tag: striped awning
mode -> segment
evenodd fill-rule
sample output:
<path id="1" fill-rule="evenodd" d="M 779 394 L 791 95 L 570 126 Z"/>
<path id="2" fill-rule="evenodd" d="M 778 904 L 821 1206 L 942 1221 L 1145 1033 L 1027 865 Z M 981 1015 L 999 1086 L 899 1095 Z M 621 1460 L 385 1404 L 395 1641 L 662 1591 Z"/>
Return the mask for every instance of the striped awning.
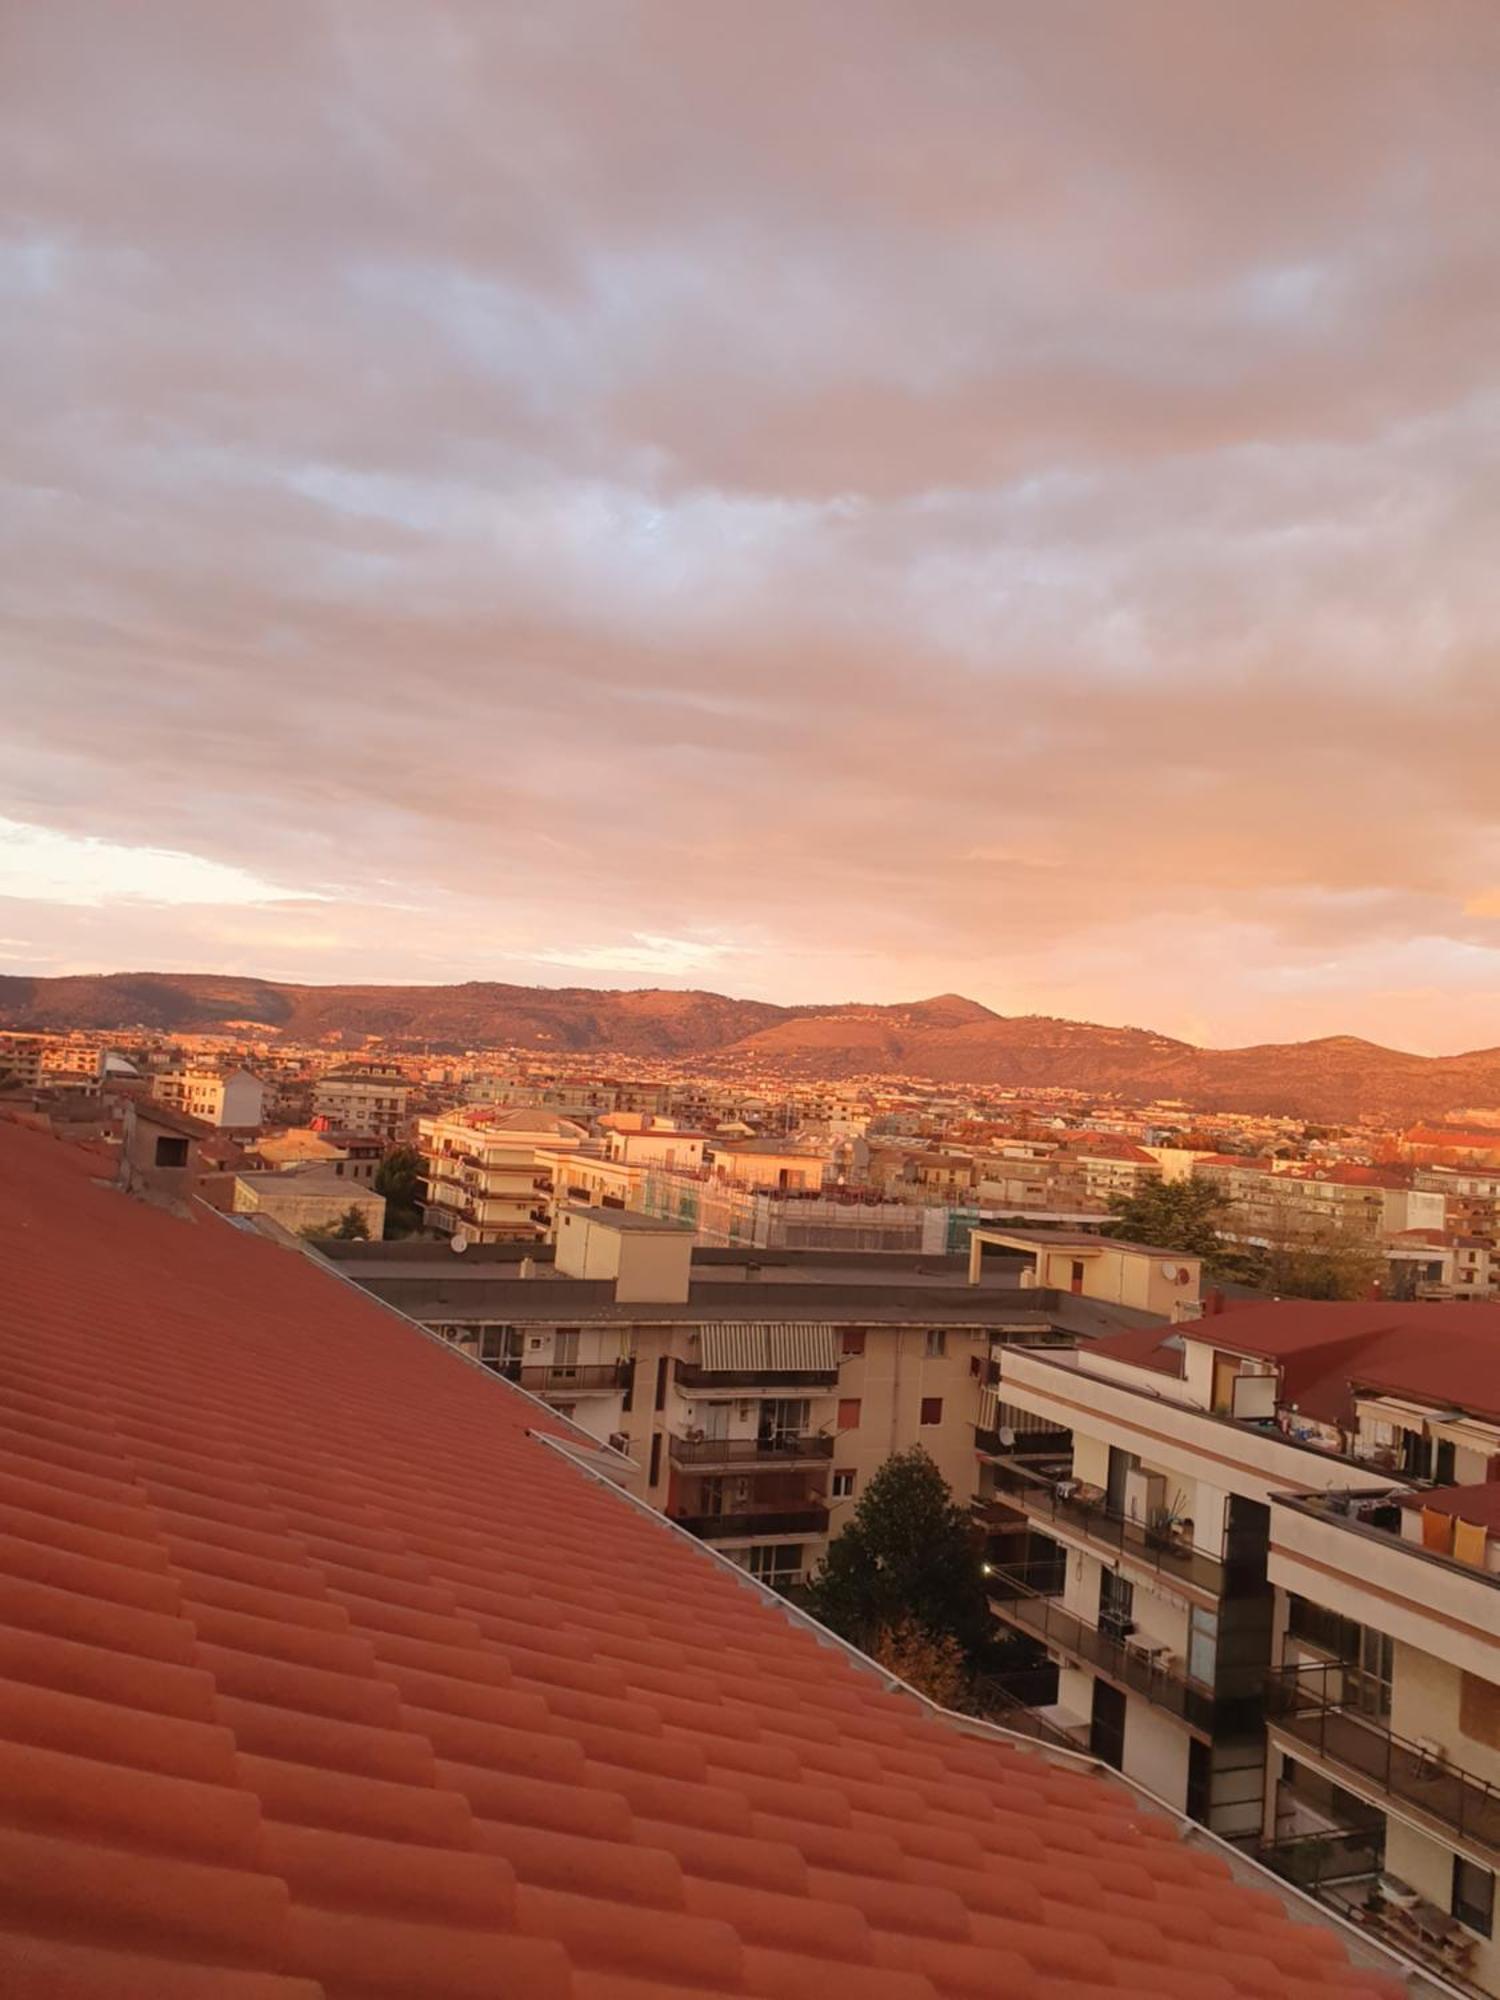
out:
<path id="1" fill-rule="evenodd" d="M 710 1372 L 733 1372 L 834 1371 L 839 1366 L 838 1339 L 832 1324 L 804 1322 L 722 1322 L 704 1324 L 700 1330 L 701 1367 Z"/>

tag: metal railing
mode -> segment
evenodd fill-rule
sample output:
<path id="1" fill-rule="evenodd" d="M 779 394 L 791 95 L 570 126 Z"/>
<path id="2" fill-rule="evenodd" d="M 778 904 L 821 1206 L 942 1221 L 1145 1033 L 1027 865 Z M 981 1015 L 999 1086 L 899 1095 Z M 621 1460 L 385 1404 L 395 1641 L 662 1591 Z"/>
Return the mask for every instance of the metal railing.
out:
<path id="1" fill-rule="evenodd" d="M 767 1437 L 689 1439 L 673 1435 L 669 1440 L 669 1456 L 673 1462 L 687 1467 L 776 1465 L 829 1458 L 833 1455 L 833 1437 L 804 1435 Z"/>
<path id="2" fill-rule="evenodd" d="M 1064 1470 L 1072 1463 L 1072 1433 L 1065 1429 L 1017 1433 L 1010 1442 L 1002 1442 L 1000 1429 L 975 1425 L 975 1449 L 988 1456 L 1044 1461 L 1058 1461 Z"/>
<path id="3" fill-rule="evenodd" d="M 1031 1519 L 1063 1527 L 1090 1544 L 1106 1550 L 1137 1567 L 1146 1568 L 1217 1597 L 1265 1586 L 1262 1566 L 1252 1562 L 1222 1561 L 1186 1545 L 1168 1529 L 1157 1529 L 1136 1520 L 1103 1500 L 1093 1502 L 1059 1494 L 1051 1481 L 1013 1464 L 998 1464 L 992 1469 L 996 1496 L 1020 1507 Z"/>
<path id="4" fill-rule="evenodd" d="M 1448 1761 L 1438 1744 L 1396 1735 L 1379 1712 L 1380 1684 L 1353 1666 L 1334 1662 L 1281 1668 L 1267 1679 L 1267 1710 L 1272 1723 L 1326 1761 L 1489 1852 L 1500 1856 L 1500 1786 L 1481 1780 Z"/>
<path id="5" fill-rule="evenodd" d="M 1079 1663 L 1093 1667 L 1110 1679 L 1205 1732 L 1212 1731 L 1216 1706 L 1215 1689 L 1193 1679 L 1176 1660 L 1130 1645 L 1128 1636 L 1088 1623 L 1062 1606 L 1053 1594 L 1060 1586 L 1054 1564 L 995 1567 L 989 1579 L 991 1609 L 1005 1621 Z"/>
<path id="6" fill-rule="evenodd" d="M 549 1394 L 581 1393 L 613 1390 L 623 1387 L 629 1363 L 622 1361 L 614 1362 L 556 1366 L 523 1364 L 514 1370 L 512 1378 L 534 1393 Z"/>
<path id="7" fill-rule="evenodd" d="M 826 1504 L 787 1510 L 740 1509 L 715 1515 L 696 1515 L 678 1514 L 672 1517 L 678 1525 L 704 1541 L 753 1535 L 758 1536 L 805 1533 L 820 1534 L 827 1532 L 829 1513 Z"/>
<path id="8" fill-rule="evenodd" d="M 700 1364 L 678 1361 L 675 1378 L 679 1386 L 728 1389 L 768 1387 L 837 1387 L 838 1369 L 782 1370 L 759 1368 L 747 1370 L 710 1370 Z"/>

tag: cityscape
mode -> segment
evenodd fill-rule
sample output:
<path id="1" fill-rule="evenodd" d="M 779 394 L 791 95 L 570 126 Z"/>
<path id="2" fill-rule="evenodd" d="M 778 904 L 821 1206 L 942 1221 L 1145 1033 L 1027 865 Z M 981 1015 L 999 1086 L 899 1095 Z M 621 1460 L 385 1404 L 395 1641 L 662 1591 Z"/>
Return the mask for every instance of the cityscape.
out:
<path id="1" fill-rule="evenodd" d="M 1500 564 L 1498 0 L 506 0 L 51 0 L 10 10 L 4 45 L 0 648 L 0 2000 L 1500 2000 Z"/>

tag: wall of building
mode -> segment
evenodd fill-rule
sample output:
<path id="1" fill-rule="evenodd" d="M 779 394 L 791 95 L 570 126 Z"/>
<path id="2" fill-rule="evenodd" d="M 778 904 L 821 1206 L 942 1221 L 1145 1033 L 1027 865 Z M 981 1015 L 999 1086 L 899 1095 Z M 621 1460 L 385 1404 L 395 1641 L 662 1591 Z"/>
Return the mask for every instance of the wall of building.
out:
<path id="1" fill-rule="evenodd" d="M 1180 1723 L 1160 1709 L 1134 1695 L 1127 1702 L 1122 1771 L 1176 1809 L 1182 1811 L 1187 1797 L 1190 1736 Z"/>

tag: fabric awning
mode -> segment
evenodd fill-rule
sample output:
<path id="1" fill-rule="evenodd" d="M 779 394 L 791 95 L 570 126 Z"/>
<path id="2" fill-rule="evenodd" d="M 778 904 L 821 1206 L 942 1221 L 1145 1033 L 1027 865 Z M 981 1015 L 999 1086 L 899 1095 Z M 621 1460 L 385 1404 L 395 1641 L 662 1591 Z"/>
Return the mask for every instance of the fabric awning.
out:
<path id="1" fill-rule="evenodd" d="M 705 1371 L 739 1373 L 801 1371 L 835 1372 L 839 1361 L 837 1336 L 832 1324 L 803 1322 L 722 1322 L 704 1324 L 700 1330 L 701 1364 Z"/>

